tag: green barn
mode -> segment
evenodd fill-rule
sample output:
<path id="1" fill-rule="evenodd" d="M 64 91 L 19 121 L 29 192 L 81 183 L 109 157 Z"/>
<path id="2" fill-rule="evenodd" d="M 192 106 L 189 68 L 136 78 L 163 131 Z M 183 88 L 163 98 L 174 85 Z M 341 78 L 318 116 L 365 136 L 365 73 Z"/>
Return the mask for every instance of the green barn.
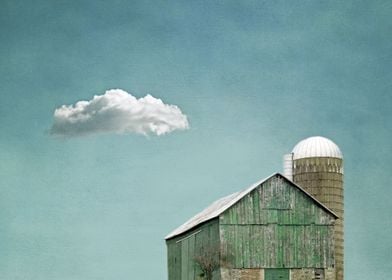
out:
<path id="1" fill-rule="evenodd" d="M 338 216 L 305 190 L 282 175 L 277 173 L 256 183 L 245 190 L 232 194 L 217 201 L 175 230 L 166 237 L 169 280 L 223 279 L 230 280 L 236 279 L 247 280 L 294 280 L 321 279 L 336 280 L 335 263 L 334 226 Z"/>

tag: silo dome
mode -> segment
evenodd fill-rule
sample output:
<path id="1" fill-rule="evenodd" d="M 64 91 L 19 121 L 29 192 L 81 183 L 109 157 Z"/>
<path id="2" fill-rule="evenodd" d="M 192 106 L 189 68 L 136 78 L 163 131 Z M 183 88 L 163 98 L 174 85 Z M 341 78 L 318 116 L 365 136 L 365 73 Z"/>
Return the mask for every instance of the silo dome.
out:
<path id="1" fill-rule="evenodd" d="M 305 139 L 301 141 L 293 148 L 292 152 L 293 156 L 293 160 L 304 158 L 317 157 L 326 157 L 337 158 L 342 159 L 343 157 L 341 152 L 338 146 L 331 140 L 324 137 L 319 136 L 310 137 Z"/>

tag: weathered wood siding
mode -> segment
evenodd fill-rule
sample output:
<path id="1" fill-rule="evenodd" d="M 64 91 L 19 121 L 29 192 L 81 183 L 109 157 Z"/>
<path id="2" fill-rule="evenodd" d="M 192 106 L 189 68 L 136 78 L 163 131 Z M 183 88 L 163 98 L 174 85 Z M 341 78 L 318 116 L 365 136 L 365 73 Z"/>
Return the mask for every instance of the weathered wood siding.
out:
<path id="1" fill-rule="evenodd" d="M 219 223 L 218 218 L 197 227 L 192 230 L 174 238 L 166 241 L 168 254 L 167 258 L 168 262 L 168 280 L 192 280 L 203 279 L 198 276 L 202 273 L 201 272 L 194 260 L 196 256 L 198 256 L 202 250 L 209 250 L 212 248 L 216 248 L 216 257 L 219 258 Z M 219 274 L 219 268 L 214 274 L 214 279 L 220 279 Z"/>
<path id="2" fill-rule="evenodd" d="M 317 204 L 307 195 L 280 176 L 274 176 L 251 192 L 230 208 L 220 215 L 220 223 L 221 254 L 225 265 L 232 268 L 285 268 L 306 267 L 321 268 L 334 266 L 333 229 L 334 217 L 328 212 Z"/>

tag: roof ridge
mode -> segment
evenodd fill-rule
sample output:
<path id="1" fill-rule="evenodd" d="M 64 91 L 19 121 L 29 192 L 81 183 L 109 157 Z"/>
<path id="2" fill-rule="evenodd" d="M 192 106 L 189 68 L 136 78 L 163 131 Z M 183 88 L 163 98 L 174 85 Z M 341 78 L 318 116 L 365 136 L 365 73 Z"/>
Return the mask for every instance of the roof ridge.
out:
<path id="1" fill-rule="evenodd" d="M 330 209 L 301 187 L 280 173 L 276 172 L 271 175 L 265 178 L 254 183 L 250 186 L 242 190 L 223 197 L 213 202 L 205 208 L 200 212 L 188 220 L 183 224 L 168 234 L 165 238 L 167 240 L 186 232 L 190 230 L 200 224 L 208 221 L 213 219 L 217 217 L 240 200 L 249 193 L 257 187 L 265 182 L 271 178 L 275 176 L 280 176 L 304 193 L 314 201 L 321 207 L 331 214 L 337 218 L 339 218 L 337 214 Z"/>
<path id="2" fill-rule="evenodd" d="M 254 183 L 250 186 L 242 190 L 223 197 L 217 200 L 212 203 L 203 210 L 191 218 L 183 224 L 174 230 L 165 237 L 166 240 L 172 238 L 189 230 L 201 223 L 206 222 L 218 216 L 233 205 L 251 191 L 258 186 L 279 173 L 276 172 L 271 175 L 265 178 Z M 219 202 L 222 202 L 223 205 L 215 208 L 214 206 L 219 206 Z"/>

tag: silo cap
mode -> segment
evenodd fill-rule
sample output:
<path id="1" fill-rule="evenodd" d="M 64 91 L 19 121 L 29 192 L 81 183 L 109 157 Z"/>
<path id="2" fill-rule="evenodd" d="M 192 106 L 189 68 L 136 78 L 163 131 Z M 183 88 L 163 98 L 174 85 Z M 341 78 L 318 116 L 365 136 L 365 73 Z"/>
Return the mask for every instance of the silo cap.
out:
<path id="1" fill-rule="evenodd" d="M 301 141 L 294 147 L 292 151 L 294 160 L 302 158 L 317 157 L 325 157 L 338 158 L 342 159 L 343 156 L 338 146 L 331 140 L 324 137 L 319 136 L 310 137 L 305 139 Z"/>

